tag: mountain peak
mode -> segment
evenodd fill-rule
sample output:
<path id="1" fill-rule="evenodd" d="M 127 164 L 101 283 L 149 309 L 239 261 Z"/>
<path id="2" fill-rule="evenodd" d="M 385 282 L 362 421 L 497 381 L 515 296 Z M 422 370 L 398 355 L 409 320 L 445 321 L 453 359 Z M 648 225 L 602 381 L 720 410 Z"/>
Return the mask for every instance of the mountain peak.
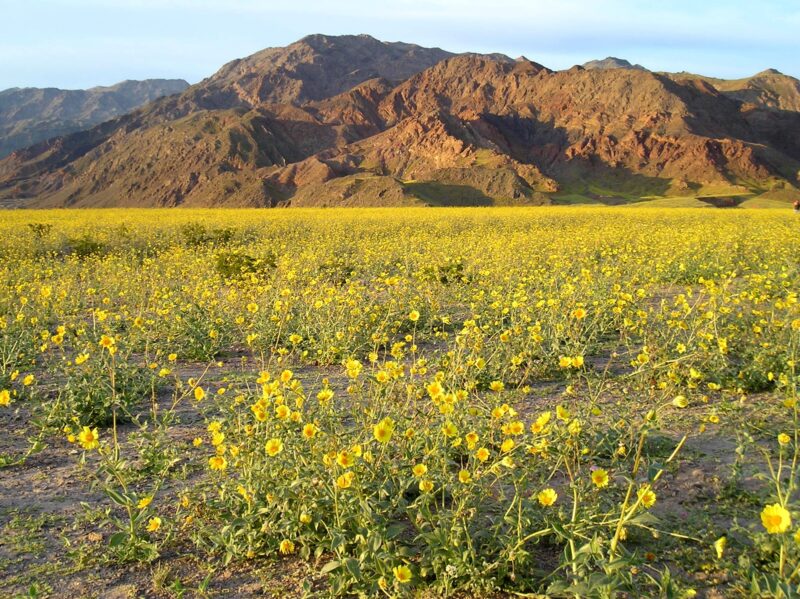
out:
<path id="1" fill-rule="evenodd" d="M 367 80 L 382 77 L 391 81 L 401 81 L 453 55 L 438 48 L 428 48 L 400 42 L 382 42 L 367 34 L 334 36 L 323 34 L 312 34 L 285 47 L 269 48 L 227 64 L 193 91 L 193 100 L 205 107 L 216 107 L 223 103 L 229 104 L 233 100 L 241 105 L 252 106 L 263 104 L 297 104 L 329 98 L 344 92 Z"/>
<path id="2" fill-rule="evenodd" d="M 524 56 L 520 56 L 514 61 L 518 66 L 523 65 L 537 72 L 542 71 L 552 72 L 547 67 L 537 62 L 531 60 Z"/>
<path id="3" fill-rule="evenodd" d="M 773 68 L 768 68 L 754 75 L 754 77 L 773 76 L 783 76 L 784 74 L 778 70 Z"/>

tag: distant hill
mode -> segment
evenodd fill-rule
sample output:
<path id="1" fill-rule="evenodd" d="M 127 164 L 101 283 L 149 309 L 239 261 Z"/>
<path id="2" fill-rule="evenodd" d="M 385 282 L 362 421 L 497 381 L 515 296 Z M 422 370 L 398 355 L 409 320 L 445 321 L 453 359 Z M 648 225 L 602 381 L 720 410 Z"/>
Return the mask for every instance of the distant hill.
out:
<path id="1" fill-rule="evenodd" d="M 728 80 L 683 72 L 661 74 L 671 78 L 676 81 L 685 81 L 693 80 L 706 82 L 722 93 L 729 97 L 747 104 L 752 104 L 757 106 L 782 110 L 800 111 L 800 81 L 775 69 L 767 69 L 750 77 L 733 80 Z M 613 57 L 609 57 L 601 60 L 593 60 L 581 65 L 586 69 L 626 69 L 647 70 L 642 65 L 632 64 L 626 60 Z"/>
<path id="2" fill-rule="evenodd" d="M 624 69 L 647 70 L 643 66 L 636 64 L 631 64 L 628 60 L 612 57 L 608 57 L 601 60 L 593 60 L 583 64 L 582 67 L 588 70 L 597 69 Z"/>
<path id="3" fill-rule="evenodd" d="M 0 91 L 0 158 L 13 151 L 53 137 L 79 131 L 128 112 L 162 96 L 179 93 L 186 89 L 189 84 L 182 80 L 170 80 L 154 79 L 142 81 L 125 81 L 109 87 L 96 87 L 86 90 L 64 90 L 53 88 L 14 88 Z"/>
<path id="4" fill-rule="evenodd" d="M 503 55 L 459 54 L 403 43 L 382 42 L 368 36 L 310 36 L 283 48 L 271 48 L 225 65 L 214 75 L 176 95 L 166 97 L 94 127 L 16 151 L 0 162 L 0 198 L 27 198 L 32 206 L 253 206 L 482 205 L 596 201 L 613 204 L 648 197 L 766 197 L 785 202 L 798 195 L 800 167 L 800 119 L 790 78 L 768 72 L 739 84 L 684 74 L 659 74 L 617 59 L 607 59 L 620 66 L 553 71 L 524 57 L 513 59 Z"/>
<path id="5" fill-rule="evenodd" d="M 677 81 L 697 80 L 706 82 L 727 96 L 743 103 L 759 107 L 791 111 L 800 111 L 800 81 L 793 77 L 785 75 L 774 69 L 768 69 L 751 77 L 735 80 L 727 80 L 680 72 L 667 75 Z"/>

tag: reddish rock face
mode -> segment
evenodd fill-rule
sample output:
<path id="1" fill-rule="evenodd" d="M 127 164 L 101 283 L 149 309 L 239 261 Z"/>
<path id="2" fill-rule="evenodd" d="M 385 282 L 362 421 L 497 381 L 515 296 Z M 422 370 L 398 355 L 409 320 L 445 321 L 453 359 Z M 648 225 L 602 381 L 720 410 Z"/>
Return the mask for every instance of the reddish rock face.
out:
<path id="1" fill-rule="evenodd" d="M 185 205 L 358 205 L 536 203 L 549 202 L 551 194 L 598 187 L 610 193 L 652 195 L 693 194 L 707 186 L 757 191 L 777 188 L 794 192 L 800 167 L 800 90 L 795 79 L 769 71 L 735 83 L 685 74 L 657 74 L 621 61 L 555 72 L 525 58 L 468 54 L 454 56 L 441 50 L 380 42 L 366 36 L 311 36 L 285 48 L 269 49 L 226 65 L 212 77 L 182 93 L 96 127 L 16 152 L 0 163 L 0 197 L 30 196 L 38 206 Z"/>

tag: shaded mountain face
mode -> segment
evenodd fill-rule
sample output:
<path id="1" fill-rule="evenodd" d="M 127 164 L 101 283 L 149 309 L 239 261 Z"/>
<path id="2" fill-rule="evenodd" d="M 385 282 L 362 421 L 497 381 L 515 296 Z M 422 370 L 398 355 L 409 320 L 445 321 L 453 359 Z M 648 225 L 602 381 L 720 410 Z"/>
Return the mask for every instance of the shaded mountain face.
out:
<path id="1" fill-rule="evenodd" d="M 586 198 L 614 202 L 649 196 L 743 194 L 771 194 L 786 200 L 797 193 L 800 164 L 800 113 L 792 107 L 792 88 L 770 83 L 771 101 L 751 102 L 736 95 L 747 85 L 724 89 L 721 83 L 694 76 L 657 74 L 641 68 L 575 68 L 556 72 L 522 57 L 515 60 L 502 55 L 453 54 L 406 44 L 380 42 L 367 36 L 311 36 L 284 48 L 269 49 L 226 65 L 213 76 L 175 96 L 159 99 L 136 111 L 81 132 L 57 138 L 15 152 L 0 163 L 0 198 L 29 198 L 34 206 L 296 206 L 537 204 Z"/>
<path id="2" fill-rule="evenodd" d="M 182 92 L 190 85 L 182 80 L 152 79 L 141 81 L 125 81 L 109 87 L 97 87 L 86 90 L 64 90 L 53 88 L 14 88 L 0 91 L 0 158 L 14 151 L 50 138 L 82 130 L 112 118 L 129 112 L 158 98 Z"/>

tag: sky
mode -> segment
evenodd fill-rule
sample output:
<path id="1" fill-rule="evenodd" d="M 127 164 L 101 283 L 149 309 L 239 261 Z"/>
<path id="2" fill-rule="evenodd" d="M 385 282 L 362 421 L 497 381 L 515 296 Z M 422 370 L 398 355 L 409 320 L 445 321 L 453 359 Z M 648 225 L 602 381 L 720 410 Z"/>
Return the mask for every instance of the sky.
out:
<path id="1" fill-rule="evenodd" d="M 58 87 L 70 89 L 112 84 L 125 79 L 184 78 L 192 84 L 214 73 L 222 64 L 271 46 L 283 46 L 311 33 L 340 34 L 366 33 L 385 41 L 405 41 L 452 51 L 499 52 L 515 57 L 522 55 L 557 70 L 594 59 L 613 55 L 658 71 L 686 71 L 727 78 L 745 77 L 770 67 L 800 77 L 800 0 L 560 0 L 435 0 L 398 2 L 377 0 L 155 0 L 0 0 L 0 87 Z"/>

